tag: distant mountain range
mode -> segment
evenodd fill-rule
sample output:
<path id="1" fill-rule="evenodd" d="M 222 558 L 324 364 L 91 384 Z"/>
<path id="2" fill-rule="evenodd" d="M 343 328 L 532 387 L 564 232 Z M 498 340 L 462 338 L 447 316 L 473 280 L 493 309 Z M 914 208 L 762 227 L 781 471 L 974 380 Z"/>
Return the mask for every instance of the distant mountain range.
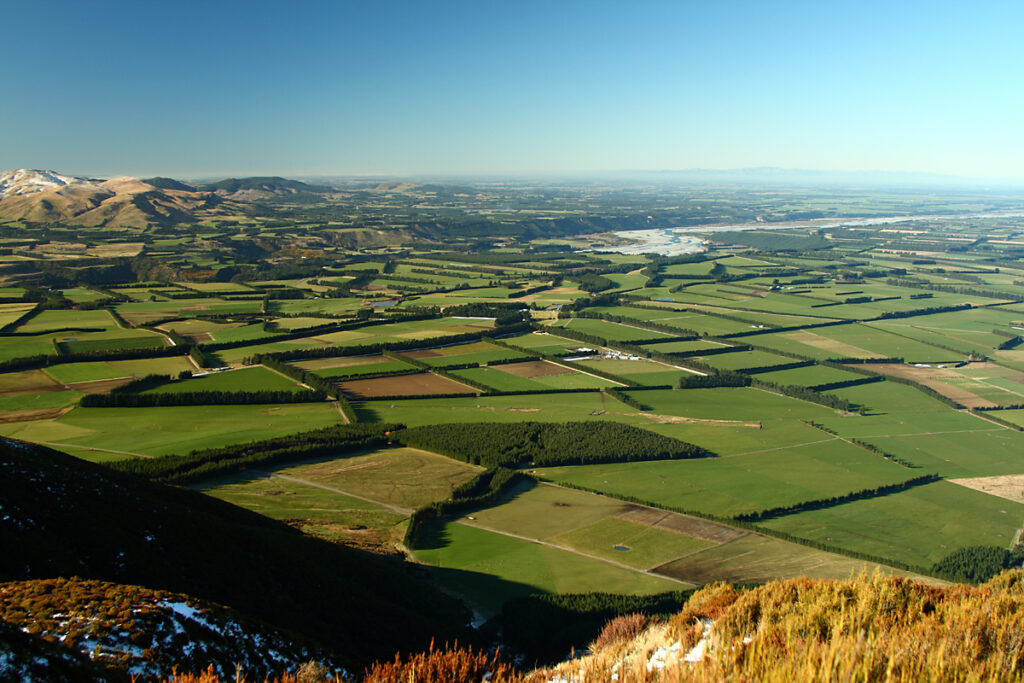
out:
<path id="1" fill-rule="evenodd" d="M 275 176 L 268 177 L 229 178 L 218 182 L 199 186 L 198 190 L 214 193 L 222 197 L 243 201 L 258 201 L 278 197 L 302 194 L 322 194 L 336 192 L 332 187 L 313 185 L 298 181 Z"/>
<path id="2" fill-rule="evenodd" d="M 123 177 L 107 180 L 64 175 L 51 170 L 19 169 L 0 173 L 0 221 L 18 221 L 42 225 L 56 224 L 87 227 L 140 228 L 198 222 L 212 217 L 244 213 L 247 203 L 283 199 L 290 202 L 310 202 L 337 191 L 331 187 L 277 177 L 231 178 L 208 184 L 194 185 L 166 177 L 145 178 Z"/>
<path id="3" fill-rule="evenodd" d="M 224 198 L 212 192 L 200 191 L 172 179 L 156 178 L 145 181 L 130 177 L 104 180 L 67 176 L 50 171 L 20 169 L 0 174 L 0 221 L 17 221 L 40 224 L 60 224 L 90 227 L 144 228 L 149 226 L 196 222 L 211 215 L 237 212 L 237 208 L 226 205 Z"/>

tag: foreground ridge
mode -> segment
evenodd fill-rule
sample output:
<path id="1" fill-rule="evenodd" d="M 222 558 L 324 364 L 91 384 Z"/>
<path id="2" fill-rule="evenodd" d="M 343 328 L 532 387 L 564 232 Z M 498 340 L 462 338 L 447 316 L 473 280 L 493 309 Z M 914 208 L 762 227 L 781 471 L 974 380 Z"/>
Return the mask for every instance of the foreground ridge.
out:
<path id="1" fill-rule="evenodd" d="M 878 574 L 842 581 L 800 579 L 772 582 L 747 591 L 720 582 L 697 591 L 681 611 L 666 622 L 650 622 L 644 615 L 630 615 L 610 621 L 587 654 L 550 668 L 518 672 L 500 655 L 456 646 L 436 649 L 372 666 L 361 679 L 375 683 L 423 682 L 454 683 L 485 680 L 494 683 L 571 683 L 589 681 L 643 682 L 650 681 L 781 681 L 826 680 L 861 681 L 1020 680 L 1024 655 L 1024 570 L 1010 570 L 979 587 L 958 584 L 942 588 Z M 282 673 L 277 682 L 341 680 L 324 667 L 307 666 L 302 670 Z M 203 674 L 176 675 L 164 680 L 176 683 L 217 683 L 223 680 L 212 669 Z"/>
<path id="2" fill-rule="evenodd" d="M 879 574 L 846 581 L 794 580 L 773 582 L 744 593 L 727 584 L 709 585 L 695 594 L 681 612 L 668 621 L 631 634 L 627 617 L 610 622 L 591 655 L 531 674 L 532 681 L 651 681 L 674 680 L 713 681 L 757 680 L 762 681 L 825 680 L 887 681 L 892 680 L 1013 680 L 1021 678 L 1024 637 L 1024 571 L 1007 571 L 981 587 L 961 585 L 938 588 Z M 617 639 L 608 639 L 618 630 L 624 635 Z"/>

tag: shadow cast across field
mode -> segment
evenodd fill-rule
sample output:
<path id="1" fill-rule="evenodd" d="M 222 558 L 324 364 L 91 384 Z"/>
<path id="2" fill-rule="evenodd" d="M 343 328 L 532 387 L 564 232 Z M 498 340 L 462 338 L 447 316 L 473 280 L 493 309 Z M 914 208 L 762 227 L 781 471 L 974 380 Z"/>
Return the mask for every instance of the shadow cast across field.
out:
<path id="1" fill-rule="evenodd" d="M 466 601 L 478 615 L 488 619 L 499 613 L 503 604 L 509 600 L 534 595 L 544 595 L 550 593 L 539 586 L 508 580 L 493 575 L 459 569 L 431 566 L 424 566 L 437 584 L 447 593 L 456 595 Z"/>
<path id="2" fill-rule="evenodd" d="M 538 486 L 538 482 L 529 478 L 524 478 L 492 501 L 482 505 L 465 508 L 423 525 L 417 535 L 415 547 L 417 551 L 424 550 L 440 550 L 449 546 L 451 540 L 445 522 L 452 522 L 460 518 L 472 515 L 476 512 L 507 504 Z"/>

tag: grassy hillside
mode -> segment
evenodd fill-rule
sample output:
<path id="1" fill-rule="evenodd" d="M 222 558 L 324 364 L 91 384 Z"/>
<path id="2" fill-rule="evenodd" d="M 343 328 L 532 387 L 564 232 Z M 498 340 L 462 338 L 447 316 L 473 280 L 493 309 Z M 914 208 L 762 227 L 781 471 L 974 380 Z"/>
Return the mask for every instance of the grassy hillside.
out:
<path id="1" fill-rule="evenodd" d="M 433 637 L 443 641 L 459 637 L 465 618 L 462 608 L 397 563 L 303 535 L 288 526 L 191 491 L 153 484 L 45 448 L 5 439 L 0 442 L 0 548 L 0 581 L 74 576 L 180 592 L 235 608 L 245 614 L 316 640 L 354 665 L 427 646 Z M 373 628 L 366 628 L 367 615 L 373 615 Z"/>
<path id="2" fill-rule="evenodd" d="M 198 672 L 211 668 L 221 676 L 232 674 L 238 665 L 259 678 L 286 671 L 294 671 L 307 661 L 318 661 L 332 670 L 338 670 L 327 654 L 302 642 L 294 636 L 276 631 L 262 623 L 242 617 L 229 608 L 198 600 L 186 595 L 104 582 L 78 579 L 44 579 L 0 584 L 0 620 L 47 641 L 58 640 L 69 653 L 79 652 L 105 668 L 104 677 L 124 675 L 149 678 L 169 676 L 176 670 Z"/>
<path id="3" fill-rule="evenodd" d="M 363 683 L 404 683 L 408 681 L 446 683 L 489 680 L 493 683 L 520 683 L 604 681 L 652 682 L 803 681 L 1020 681 L 1024 655 L 1024 643 L 1020 637 L 1024 621 L 1024 571 L 1007 571 L 981 587 L 956 586 L 938 588 L 878 574 L 842 581 L 788 580 L 744 590 L 725 584 L 714 584 L 694 593 L 679 612 L 664 620 L 639 613 L 610 620 L 584 655 L 554 667 L 529 671 L 517 670 L 500 656 L 465 648 L 432 648 L 419 654 L 397 657 L 365 669 Z M 202 677 L 186 675 L 171 678 L 176 683 L 215 683 L 222 679 L 212 673 Z M 334 680 L 322 669 L 320 674 L 298 679 L 290 675 L 272 680 L 288 683 L 298 680 Z"/>

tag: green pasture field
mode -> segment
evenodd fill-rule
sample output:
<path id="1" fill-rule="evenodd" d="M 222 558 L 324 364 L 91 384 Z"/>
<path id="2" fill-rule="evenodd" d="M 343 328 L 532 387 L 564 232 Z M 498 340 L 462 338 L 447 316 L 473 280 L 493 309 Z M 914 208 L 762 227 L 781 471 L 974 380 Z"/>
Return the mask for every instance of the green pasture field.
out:
<path id="1" fill-rule="evenodd" d="M 643 403 L 651 406 L 652 412 L 711 420 L 733 420 L 763 422 L 779 419 L 805 419 L 819 421 L 825 417 L 836 415 L 836 411 L 827 407 L 753 388 L 716 388 L 712 389 L 656 390 L 637 392 L 636 397 Z"/>
<path id="2" fill-rule="evenodd" d="M 575 389 L 621 387 L 620 384 L 600 377 L 579 372 L 570 371 L 563 374 L 552 375 L 530 378 L 530 380 L 537 383 L 546 388 L 557 389 Z M 495 366 L 496 371 L 501 372 L 504 366 Z"/>
<path id="3" fill-rule="evenodd" d="M 1024 409 L 1008 409 L 1004 410 L 1000 410 L 993 413 L 993 416 L 1024 427 Z"/>
<path id="4" fill-rule="evenodd" d="M 1018 370 L 987 363 L 985 367 L 964 366 L 956 369 L 957 376 L 940 376 L 935 378 L 943 383 L 971 393 L 975 396 L 999 405 L 1018 405 L 1024 403 L 1024 378 Z"/>
<path id="5" fill-rule="evenodd" d="M 0 413 L 7 411 L 48 410 L 60 409 L 74 404 L 84 395 L 77 391 L 67 390 L 65 391 L 47 391 L 31 394 L 23 394 L 16 396 L 0 395 Z"/>
<path id="6" fill-rule="evenodd" d="M 102 351 L 139 348 L 154 348 L 166 346 L 167 342 L 165 338 L 157 334 L 142 330 L 112 328 L 99 332 L 52 332 L 29 336 L 10 336 L 0 337 L 0 361 L 35 356 L 57 356 L 54 342 L 62 342 L 70 351 L 77 352 Z"/>
<path id="7" fill-rule="evenodd" d="M 546 484 L 533 485 L 522 485 L 498 505 L 468 512 L 474 521 L 487 528 L 499 531 L 512 532 L 534 539 L 548 539 L 623 513 L 630 509 L 630 504 L 595 494 Z"/>
<path id="8" fill-rule="evenodd" d="M 333 323 L 337 322 L 334 318 L 314 317 L 278 317 L 273 319 L 273 322 L 279 332 L 291 332 Z"/>
<path id="9" fill-rule="evenodd" d="M 500 505 L 471 512 L 461 520 L 471 521 L 488 529 L 522 535 L 575 549 L 582 552 L 643 569 L 647 569 L 715 543 L 664 529 L 615 517 L 636 508 L 632 505 L 586 492 L 543 484 L 521 489 Z M 614 545 L 627 545 L 629 550 L 615 550 Z"/>
<path id="10" fill-rule="evenodd" d="M 1024 518 L 1024 505 L 943 481 L 886 496 L 847 503 L 840 506 L 790 515 L 763 522 L 765 527 L 851 550 L 900 560 L 927 567 L 958 548 L 975 545 L 1009 546 Z"/>
<path id="11" fill-rule="evenodd" d="M 717 261 L 712 260 L 702 262 L 678 264 L 670 265 L 664 268 L 663 273 L 668 277 L 683 277 L 704 276 L 709 275 L 711 270 L 715 267 Z"/>
<path id="12" fill-rule="evenodd" d="M 559 336 L 545 331 L 544 333 L 529 333 L 512 337 L 503 338 L 501 342 L 535 353 L 545 355 L 562 355 L 570 353 L 573 349 L 594 346 Z"/>
<path id="13" fill-rule="evenodd" d="M 776 313 L 761 311 L 738 310 L 719 306 L 697 305 L 693 309 L 700 311 L 716 312 L 725 315 L 737 317 L 750 322 L 752 325 L 756 324 L 783 327 L 790 327 L 802 325 L 818 324 L 838 320 L 827 316 L 809 315 L 799 315 Z"/>
<path id="14" fill-rule="evenodd" d="M 856 491 L 899 482 L 914 477 L 915 473 L 867 451 L 822 433 L 820 441 L 778 449 L 769 449 L 744 455 L 676 461 L 658 461 L 577 466 L 542 469 L 539 474 L 558 483 L 567 483 L 622 497 L 630 497 L 663 505 L 682 511 L 689 511 L 726 517 L 846 494 Z"/>
<path id="15" fill-rule="evenodd" d="M 149 374 L 166 374 L 175 377 L 184 370 L 197 371 L 184 356 L 129 360 L 65 363 L 48 366 L 44 371 L 60 383 L 67 384 L 105 380 L 123 377 L 141 376 Z"/>
<path id="16" fill-rule="evenodd" d="M 750 268 L 755 269 L 769 267 L 777 267 L 777 263 L 735 255 L 732 255 L 716 259 L 717 262 L 729 267 Z"/>
<path id="17" fill-rule="evenodd" d="M 277 333 L 273 331 L 265 331 L 262 323 L 255 323 L 241 326 L 224 327 L 210 331 L 211 342 L 220 342 L 253 341 L 258 340 Z"/>
<path id="18" fill-rule="evenodd" d="M 489 297 L 481 295 L 474 296 L 470 293 L 482 291 L 474 288 L 474 290 L 456 290 L 455 292 L 435 293 L 420 295 L 409 295 L 394 306 L 393 310 L 399 310 L 410 307 L 435 306 L 443 308 L 463 305 L 469 303 L 507 303 L 509 299 L 502 297 Z"/>
<path id="19" fill-rule="evenodd" d="M 643 569 L 649 568 L 714 544 L 662 528 L 618 518 L 614 516 L 632 510 L 634 506 L 576 490 L 543 484 L 521 489 L 501 505 L 474 511 L 461 519 L 493 530 L 504 531 L 574 549 L 582 552 Z M 628 550 L 614 550 L 614 545 L 627 546 Z"/>
<path id="20" fill-rule="evenodd" d="M 831 367 L 815 365 L 799 368 L 761 373 L 752 376 L 757 380 L 776 383 L 782 385 L 813 386 L 836 382 L 848 381 L 860 379 L 861 375 Z"/>
<path id="21" fill-rule="evenodd" d="M 385 372 L 405 371 L 414 372 L 418 370 L 415 366 L 399 361 L 389 360 L 382 356 L 379 358 L 385 358 L 382 362 L 312 370 L 313 374 L 327 378 L 356 378 L 367 375 Z"/>
<path id="22" fill-rule="evenodd" d="M 876 415 L 888 413 L 932 413 L 950 411 L 949 407 L 914 387 L 890 381 L 874 383 L 832 390 L 825 392 L 850 401 L 855 404 L 866 406 L 868 415 Z"/>
<path id="23" fill-rule="evenodd" d="M 469 368 L 449 371 L 455 377 L 482 383 L 496 391 L 539 391 L 549 388 L 532 379 L 521 377 L 504 372 L 496 368 Z"/>
<path id="24" fill-rule="evenodd" d="M 270 304 L 272 312 L 281 315 L 294 315 L 315 314 L 336 317 L 349 317 L 362 308 L 362 300 L 357 298 L 313 298 L 315 299 L 272 300 Z"/>
<path id="25" fill-rule="evenodd" d="M 341 345 L 362 344 L 409 339 L 423 339 L 441 336 L 477 332 L 485 335 L 493 326 L 493 321 L 483 320 L 463 320 L 452 318 L 441 318 L 415 321 L 389 323 L 322 335 L 317 338 L 331 343 Z"/>
<path id="26" fill-rule="evenodd" d="M 327 346 L 335 345 L 321 337 L 304 337 L 300 339 L 276 342 L 256 343 L 249 345 L 219 350 L 214 353 L 215 358 L 219 360 L 220 364 L 233 367 L 238 367 L 245 364 L 246 359 L 261 354 L 269 354 L 302 349 L 312 349 Z"/>
<path id="27" fill-rule="evenodd" d="M 616 284 L 610 291 L 620 291 L 638 289 L 644 287 L 648 280 L 647 276 L 637 272 L 631 273 L 608 274 L 604 276 Z"/>
<path id="28" fill-rule="evenodd" d="M 36 303 L 0 303 L 0 328 L 14 322 L 27 312 L 35 308 Z"/>
<path id="29" fill-rule="evenodd" d="M 52 309 L 42 311 L 17 328 L 16 332 L 29 333 L 36 333 L 65 328 L 101 328 L 105 330 L 116 330 L 118 326 L 111 315 L 104 309 L 88 310 L 78 310 Z"/>
<path id="30" fill-rule="evenodd" d="M 353 404 L 361 421 L 401 422 L 413 426 L 454 422 L 490 422 L 614 420 L 694 443 L 721 455 L 754 452 L 820 441 L 831 436 L 802 423 L 801 419 L 817 419 L 836 414 L 832 409 L 753 389 L 693 389 L 673 391 L 665 390 L 638 391 L 631 394 L 637 400 L 652 407 L 653 411 L 641 412 L 601 393 L 545 394 L 357 402 Z"/>
<path id="31" fill-rule="evenodd" d="M 365 497 L 377 501 L 412 509 L 450 498 L 454 489 L 475 477 L 483 468 L 418 449 L 395 447 L 277 470 L 277 474 Z"/>
<path id="32" fill-rule="evenodd" d="M 432 522 L 423 532 L 429 539 L 427 546 L 416 549 L 415 556 L 419 561 L 434 568 L 435 579 L 445 588 L 464 597 L 485 617 L 496 615 L 506 600 L 538 593 L 565 593 L 606 592 L 632 594 L 651 594 L 681 589 L 680 583 L 615 566 L 570 552 L 451 522 Z"/>
<path id="33" fill-rule="evenodd" d="M 259 366 L 207 374 L 187 379 L 175 381 L 145 390 L 139 393 L 146 394 L 175 394 L 208 391 L 241 392 L 276 391 L 304 392 L 308 390 L 300 386 L 293 380 L 269 369 Z"/>
<path id="34" fill-rule="evenodd" d="M 557 333 L 557 329 L 561 327 L 603 338 L 611 342 L 632 342 L 630 341 L 674 336 L 669 333 L 595 319 L 581 318 L 566 319 L 557 321 L 548 326 Z"/>
<path id="35" fill-rule="evenodd" d="M 213 405 L 148 408 L 77 408 L 56 419 L 0 424 L 0 434 L 29 441 L 55 442 L 62 446 L 97 448 L 156 456 L 261 440 L 334 425 L 341 420 L 334 404 L 323 402 L 279 405 Z"/>
<path id="36" fill-rule="evenodd" d="M 756 350 L 725 353 L 695 358 L 697 360 L 718 369 L 731 370 L 779 365 L 795 362 L 793 358 Z"/>
<path id="37" fill-rule="evenodd" d="M 935 347 L 913 339 L 908 339 L 871 326 L 854 323 L 856 324 L 814 329 L 814 334 L 862 348 L 880 356 L 904 358 L 908 362 L 953 362 L 964 359 L 964 354 Z"/>
<path id="38" fill-rule="evenodd" d="M 405 531 L 404 516 L 365 501 L 333 491 L 279 478 L 249 474 L 244 476 L 210 482 L 200 488 L 204 493 L 270 518 L 288 522 L 308 534 L 334 542 L 388 551 L 401 541 Z"/>
<path id="39" fill-rule="evenodd" d="M 902 436 L 923 436 L 936 433 L 970 433 L 1003 429 L 999 426 L 982 420 L 972 415 L 947 408 L 941 411 L 918 413 L 907 411 L 872 414 L 850 418 L 830 416 L 816 421 L 835 431 L 844 437 L 867 438 Z"/>
<path id="40" fill-rule="evenodd" d="M 455 345 L 400 353 L 401 355 L 415 359 L 432 367 L 444 368 L 449 366 L 470 363 L 477 363 L 481 365 L 496 361 L 518 358 L 527 358 L 526 354 L 486 342 L 482 341 L 472 343 Z"/>
<path id="41" fill-rule="evenodd" d="M 709 548 L 658 567 L 657 573 L 697 583 L 710 583 L 716 581 L 741 582 L 763 582 L 801 577 L 832 579 L 845 579 L 865 573 L 870 574 L 879 569 L 887 574 L 906 574 L 888 567 L 756 534 L 749 534 L 731 542 Z"/>
<path id="42" fill-rule="evenodd" d="M 563 374 L 534 377 L 521 377 L 505 371 L 504 364 L 492 367 L 463 369 L 451 371 L 451 375 L 481 382 L 497 391 L 543 391 L 547 389 L 566 389 L 614 387 L 618 385 L 606 379 L 569 370 Z"/>
<path id="43" fill-rule="evenodd" d="M 108 463 L 122 461 L 127 457 L 123 454 L 113 453 L 100 450 L 94 450 L 56 445 L 51 445 L 50 448 L 87 461 L 97 463 Z"/>
<path id="44" fill-rule="evenodd" d="M 86 303 L 104 300 L 111 298 L 108 294 L 84 287 L 77 287 L 69 289 L 61 290 L 61 294 L 66 298 L 76 303 Z"/>
<path id="45" fill-rule="evenodd" d="M 864 440 L 887 452 L 891 453 L 920 467 L 922 472 L 935 472 L 945 477 L 956 478 L 1019 474 L 1023 471 L 1020 453 L 1024 453 L 1024 436 L 1021 432 L 978 420 L 976 428 L 971 430 L 902 435 L 889 437 L 879 436 L 868 437 Z"/>
<path id="46" fill-rule="evenodd" d="M 994 351 L 991 355 L 994 356 L 995 360 L 1002 365 L 1019 371 L 1024 372 L 1024 348 L 1019 347 L 1015 349 Z"/>
<path id="47" fill-rule="evenodd" d="M 173 331 L 182 335 L 195 335 L 208 334 L 213 338 L 218 332 L 230 330 L 244 326 L 246 323 L 238 322 L 228 322 L 209 320 L 194 318 L 177 320 L 158 325 L 157 329 L 168 331 Z"/>
<path id="48" fill-rule="evenodd" d="M 992 350 L 1008 338 L 989 331 L 978 331 L 967 329 L 952 329 L 920 324 L 927 321 L 929 315 L 913 318 L 871 322 L 867 326 L 901 335 L 926 343 L 938 344 L 955 349 L 965 356 L 973 352 L 984 352 Z"/>
<path id="49" fill-rule="evenodd" d="M 26 290 L 21 287 L 0 287 L 0 301 L 8 299 L 20 298 L 24 295 Z"/>
<path id="50" fill-rule="evenodd" d="M 129 298 L 134 302 L 149 302 L 154 296 L 157 301 L 167 301 L 168 299 L 164 294 L 170 292 L 182 292 L 182 289 L 175 287 L 168 287 L 155 285 L 151 287 L 137 287 L 111 288 L 111 291 Z"/>
<path id="51" fill-rule="evenodd" d="M 716 350 L 728 347 L 730 345 L 719 342 L 699 339 L 690 341 L 678 341 L 643 344 L 642 348 L 655 352 L 666 353 L 664 354 L 685 353 L 714 349 Z"/>
<path id="52" fill-rule="evenodd" d="M 63 333 L 57 336 L 57 340 L 71 353 L 84 353 L 153 348 L 162 348 L 169 344 L 163 336 L 148 333 L 144 330 L 140 330 L 134 336 L 123 336 L 115 332 L 111 333 L 84 334 L 78 333 Z"/>
<path id="53" fill-rule="evenodd" d="M 582 552 L 619 562 L 641 569 L 650 569 L 685 555 L 715 545 L 714 543 L 626 520 L 609 518 L 553 538 L 553 542 L 571 547 Z"/>
<path id="54" fill-rule="evenodd" d="M 680 330 L 680 335 L 686 330 L 711 336 L 717 336 L 749 331 L 754 328 L 752 324 L 740 322 L 709 315 L 695 311 L 687 311 L 685 312 L 666 312 L 665 316 L 653 320 L 661 324 L 669 325 Z"/>
<path id="55" fill-rule="evenodd" d="M 521 297 L 518 300 L 525 304 L 535 303 L 541 307 L 549 307 L 569 303 L 585 295 L 586 294 L 574 286 L 562 285 L 564 286 L 555 287 Z"/>
<path id="56" fill-rule="evenodd" d="M 56 381 L 42 370 L 35 369 L 29 370 L 4 373 L 0 374 L 0 393 L 8 394 L 15 393 L 35 393 L 41 391 L 61 389 L 61 383 Z"/>
<path id="57" fill-rule="evenodd" d="M 583 312 L 590 313 L 620 316 L 647 322 L 656 321 L 661 322 L 667 317 L 672 317 L 680 314 L 675 311 L 667 310 L 658 310 L 644 307 L 625 305 L 613 305 L 611 306 L 596 306 L 583 309 Z"/>
<path id="58" fill-rule="evenodd" d="M 816 329 L 781 332 L 767 332 L 743 338 L 741 342 L 773 350 L 783 351 L 816 360 L 826 360 L 840 358 L 878 358 L 886 356 L 843 341 L 841 335 L 823 336 L 821 330 L 834 328 L 814 328 Z M 836 327 L 847 328 L 849 324 Z"/>
<path id="59" fill-rule="evenodd" d="M 673 368 L 667 365 L 651 361 L 637 361 L 606 359 L 573 361 L 572 365 L 607 373 L 626 378 L 645 386 L 675 385 L 681 376 L 690 376 L 691 373 Z"/>
<path id="60" fill-rule="evenodd" d="M 181 288 L 206 293 L 258 293 L 258 291 L 246 285 L 232 282 L 174 282 L 173 284 Z"/>
<path id="61" fill-rule="evenodd" d="M 599 391 L 567 394 L 537 394 L 514 396 L 491 396 L 424 399 L 408 399 L 393 401 L 364 401 L 352 403 L 361 422 L 400 422 L 412 427 L 427 424 L 479 422 L 512 422 L 533 421 L 552 422 L 612 419 L 609 414 L 591 415 L 606 408 L 618 410 L 626 407 L 613 399 L 604 397 Z"/>
<path id="62" fill-rule="evenodd" d="M 239 364 L 244 358 L 263 353 L 272 353 L 324 346 L 347 346 L 413 339 L 425 339 L 435 337 L 474 332 L 485 334 L 494 326 L 490 321 L 475 320 L 470 322 L 449 318 L 393 323 L 377 325 L 279 342 L 274 342 L 234 348 L 220 351 L 216 355 L 226 362 L 233 365 Z"/>
<path id="63" fill-rule="evenodd" d="M 337 371 L 342 374 L 346 372 L 353 371 L 357 368 L 368 365 L 373 366 L 392 363 L 403 369 L 408 365 L 401 361 L 395 361 L 386 356 L 378 354 L 370 355 L 327 357 L 291 362 L 290 364 L 307 371 L 319 373 L 330 371 Z"/>
<path id="64" fill-rule="evenodd" d="M 198 298 L 194 299 L 179 299 L 151 302 L 133 302 L 116 305 L 117 312 L 132 325 L 146 324 L 152 321 L 174 317 L 195 317 L 204 315 L 253 314 L 260 313 L 262 305 L 260 300 L 227 301 L 215 298 Z"/>

